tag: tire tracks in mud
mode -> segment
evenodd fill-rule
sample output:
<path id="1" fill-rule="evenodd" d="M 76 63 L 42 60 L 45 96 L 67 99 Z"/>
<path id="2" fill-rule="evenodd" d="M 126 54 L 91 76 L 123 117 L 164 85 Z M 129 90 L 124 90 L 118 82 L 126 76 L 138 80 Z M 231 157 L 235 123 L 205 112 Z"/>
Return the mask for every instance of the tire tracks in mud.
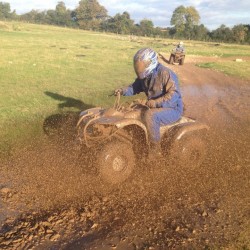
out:
<path id="1" fill-rule="evenodd" d="M 66 200 L 63 199 L 63 203 L 59 203 L 60 199 L 56 199 L 57 205 L 49 203 L 50 207 L 46 204 L 39 208 L 35 207 L 28 212 L 23 211 L 19 216 L 6 220 L 0 231 L 0 246 L 4 249 L 39 247 L 41 249 L 98 249 L 106 246 L 107 249 L 117 248 L 134 249 L 146 249 L 150 247 L 167 248 L 197 247 L 225 245 L 236 236 L 241 225 L 235 225 L 236 222 L 234 212 L 223 208 L 224 204 L 228 199 L 225 193 L 232 178 L 230 174 L 225 174 L 222 167 L 214 179 L 213 169 L 203 168 L 195 171 L 195 174 L 187 169 L 177 171 L 170 166 L 142 166 L 144 175 L 140 174 L 116 190 L 105 194 L 100 193 L 93 193 L 87 197 L 83 197 L 79 194 Z M 227 178 L 227 182 L 221 186 L 221 180 Z M 93 180 L 92 186 L 99 184 Z M 83 189 L 87 187 L 80 185 Z"/>

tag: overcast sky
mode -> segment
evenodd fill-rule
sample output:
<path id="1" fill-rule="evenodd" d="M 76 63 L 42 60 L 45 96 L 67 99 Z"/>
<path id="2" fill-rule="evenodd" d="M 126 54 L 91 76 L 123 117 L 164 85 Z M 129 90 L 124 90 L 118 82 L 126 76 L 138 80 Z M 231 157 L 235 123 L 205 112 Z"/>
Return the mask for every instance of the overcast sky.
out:
<path id="1" fill-rule="evenodd" d="M 222 23 L 229 27 L 232 27 L 237 24 L 250 24 L 250 0 L 203 0 L 167 0 L 139 0 L 135 1 L 125 0 L 99 0 L 98 2 L 106 8 L 110 16 L 127 11 L 136 23 L 145 18 L 152 20 L 155 26 L 166 27 L 170 27 L 170 20 L 173 12 L 178 6 L 182 5 L 186 7 L 191 6 L 195 7 L 199 13 L 201 18 L 200 23 L 204 25 L 211 30 L 218 28 Z M 10 2 L 11 10 L 15 9 L 18 14 L 25 13 L 33 9 L 40 10 L 55 9 L 56 4 L 60 1 L 54 0 L 0 0 L 0 2 Z M 79 0 L 64 0 L 66 7 L 70 9 L 74 9 L 78 6 Z"/>

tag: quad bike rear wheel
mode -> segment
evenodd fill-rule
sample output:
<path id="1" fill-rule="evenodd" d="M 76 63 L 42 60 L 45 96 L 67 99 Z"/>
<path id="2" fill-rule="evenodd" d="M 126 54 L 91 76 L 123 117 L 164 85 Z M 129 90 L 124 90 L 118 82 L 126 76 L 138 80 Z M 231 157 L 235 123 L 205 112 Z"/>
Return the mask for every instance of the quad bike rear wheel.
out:
<path id="1" fill-rule="evenodd" d="M 206 147 L 206 142 L 204 139 L 197 137 L 192 137 L 188 136 L 181 139 L 173 144 L 171 148 L 170 153 L 172 158 L 177 164 L 183 168 L 194 169 L 196 169 L 201 166 L 201 165 L 205 158 L 207 150 Z"/>
<path id="2" fill-rule="evenodd" d="M 124 182 L 132 173 L 134 169 L 136 160 L 134 152 L 132 146 L 132 144 L 123 142 L 116 140 L 109 142 L 102 147 L 101 151 L 98 156 L 97 163 L 99 170 L 99 174 L 102 180 L 110 184 L 118 184 Z"/>
<path id="3" fill-rule="evenodd" d="M 184 63 L 185 57 L 181 57 L 179 64 L 180 65 L 184 65 Z"/>

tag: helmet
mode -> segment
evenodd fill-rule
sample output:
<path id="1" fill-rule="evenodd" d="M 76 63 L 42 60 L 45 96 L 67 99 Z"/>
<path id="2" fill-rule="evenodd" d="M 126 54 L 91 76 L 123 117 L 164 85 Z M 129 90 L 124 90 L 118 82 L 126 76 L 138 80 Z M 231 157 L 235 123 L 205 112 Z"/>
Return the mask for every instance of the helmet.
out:
<path id="1" fill-rule="evenodd" d="M 151 72 L 157 67 L 158 63 L 158 57 L 156 52 L 150 48 L 144 48 L 137 51 L 137 52 L 134 56 L 134 69 L 139 79 L 143 79 L 150 75 Z"/>
<path id="2" fill-rule="evenodd" d="M 179 44 L 180 45 L 182 46 L 184 44 L 183 41 L 180 41 Z"/>

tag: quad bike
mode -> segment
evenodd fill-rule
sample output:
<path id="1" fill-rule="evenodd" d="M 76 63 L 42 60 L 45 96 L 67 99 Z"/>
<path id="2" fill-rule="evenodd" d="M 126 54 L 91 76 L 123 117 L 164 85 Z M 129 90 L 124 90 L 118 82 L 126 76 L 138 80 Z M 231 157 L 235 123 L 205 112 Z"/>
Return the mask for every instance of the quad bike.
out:
<path id="1" fill-rule="evenodd" d="M 176 63 L 180 65 L 183 65 L 184 63 L 185 57 L 185 53 L 183 52 L 179 52 L 175 50 L 177 49 L 173 49 L 170 55 L 169 62 L 169 64 L 173 64 Z"/>
<path id="2" fill-rule="evenodd" d="M 118 184 L 126 180 L 135 171 L 138 161 L 147 158 L 150 147 L 147 128 L 143 120 L 144 114 L 149 108 L 142 101 L 138 100 L 126 105 L 120 105 L 120 95 L 117 95 L 115 102 L 114 107 L 105 109 L 98 107 L 85 110 L 81 112 L 79 120 L 77 124 L 77 135 L 83 148 L 89 153 L 95 156 L 95 165 L 99 175 L 103 181 L 112 184 Z M 163 154 L 167 161 L 171 157 L 177 162 L 184 166 L 193 166 L 198 167 L 202 162 L 206 152 L 205 141 L 203 141 L 202 136 L 209 129 L 207 125 L 198 122 L 193 119 L 184 116 L 179 120 L 171 124 L 160 127 L 162 156 Z"/>

